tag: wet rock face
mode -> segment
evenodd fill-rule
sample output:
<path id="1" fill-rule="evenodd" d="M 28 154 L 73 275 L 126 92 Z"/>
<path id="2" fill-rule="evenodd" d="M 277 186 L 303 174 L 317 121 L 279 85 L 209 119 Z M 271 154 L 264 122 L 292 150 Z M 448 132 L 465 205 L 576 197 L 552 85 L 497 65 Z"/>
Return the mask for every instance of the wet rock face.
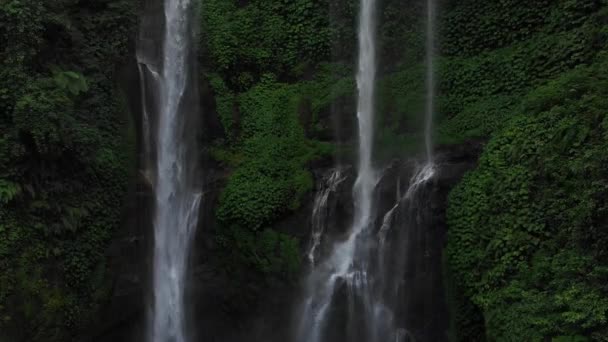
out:
<path id="1" fill-rule="evenodd" d="M 362 342 L 394 340 L 404 341 L 447 341 L 448 316 L 443 276 L 442 254 L 446 243 L 447 228 L 445 218 L 448 194 L 451 188 L 458 183 L 466 171 L 474 167 L 480 147 L 479 143 L 464 146 L 439 149 L 433 175 L 427 182 L 417 183 L 425 168 L 414 160 L 406 161 L 396 160 L 386 167 L 378 171 L 378 183 L 374 191 L 375 218 L 371 228 L 360 236 L 360 247 L 371 255 L 364 262 L 370 264 L 366 269 L 366 282 L 370 282 L 368 293 L 374 303 L 372 307 L 380 312 L 370 315 L 368 298 L 359 297 L 359 292 L 349 289 L 350 284 L 344 279 L 338 279 L 325 324 L 321 331 L 321 341 L 337 341 Z M 352 216 L 352 209 L 344 215 L 336 215 L 335 208 L 352 207 L 353 198 L 350 190 L 356 175 L 350 173 L 342 188 L 332 192 L 333 201 L 328 201 L 330 216 L 323 241 L 321 248 L 320 259 L 330 254 L 337 242 L 344 239 L 346 229 L 350 228 L 349 220 Z M 377 314 L 381 316 L 375 323 L 369 323 L 370 317 Z M 331 224 L 337 219 L 348 224 L 337 225 Z"/>
<path id="2" fill-rule="evenodd" d="M 396 320 L 401 321 L 405 330 L 402 341 L 448 341 L 447 332 L 449 321 L 443 275 L 443 251 L 446 245 L 447 225 L 446 221 L 447 197 L 451 189 L 457 184 L 467 171 L 474 168 L 480 149 L 480 144 L 472 144 L 465 146 L 460 146 L 438 151 L 435 174 L 431 180 L 416 192 L 408 203 L 401 202 L 393 218 L 387 240 L 390 244 L 386 247 L 389 254 L 384 261 L 391 264 L 393 274 L 400 274 L 398 284 L 394 281 L 396 288 L 394 312 Z M 403 179 L 411 173 L 412 166 L 405 165 L 399 168 L 403 186 Z M 387 182 L 394 182 L 394 177 L 390 177 Z M 380 212 L 387 212 L 380 208 Z"/>
<path id="3" fill-rule="evenodd" d="M 151 210 L 154 200 L 150 184 L 143 174 L 139 174 L 132 186 L 129 197 L 126 201 L 125 213 L 123 219 L 122 229 L 116 234 L 106 253 L 107 259 L 108 280 L 111 284 L 112 297 L 100 313 L 95 325 L 81 341 L 96 341 L 103 342 L 107 341 L 124 342 L 138 341 L 143 340 L 147 287 L 149 276 L 150 245 L 152 241 L 151 222 L 152 215 Z"/>
<path id="4" fill-rule="evenodd" d="M 394 298 L 395 318 L 408 328 L 403 341 L 447 341 L 446 335 L 448 320 L 442 270 L 442 252 L 445 245 L 447 228 L 445 214 L 449 190 L 455 186 L 466 172 L 475 166 L 480 143 L 438 150 L 436 175 L 421 192 L 417 200 L 396 209 L 387 239 L 391 257 L 384 260 L 388 271 L 399 275 Z M 217 165 L 209 164 L 205 176 L 206 197 L 201 209 L 201 222 L 195 242 L 191 279 L 188 286 L 188 301 L 193 304 L 190 325 L 195 333 L 192 340 L 231 342 L 261 341 L 278 342 L 291 341 L 292 335 L 294 306 L 300 298 L 298 285 L 263 292 L 258 305 L 236 317 L 225 310 L 227 290 L 235 288 L 230 274 L 219 272 L 213 261 L 216 250 L 214 231 L 217 226 L 213 213 L 226 176 L 225 172 Z M 125 229 L 117 235 L 108 252 L 114 292 L 112 300 L 104 310 L 101 320 L 105 323 L 95 328 L 96 341 L 126 341 L 143 340 L 149 272 L 149 246 L 151 242 L 150 217 L 151 191 L 143 176 L 134 189 L 125 223 Z M 328 197 L 327 232 L 320 248 L 321 258 L 333 249 L 333 242 L 342 239 L 352 223 L 353 211 L 352 188 L 356 175 L 352 168 L 344 167 L 345 178 Z M 398 196 L 403 196 L 416 169 L 416 162 L 396 160 L 380 171 L 380 177 L 375 193 L 376 216 L 374 226 L 379 229 L 386 213 L 394 207 Z M 304 263 L 311 232 L 311 216 L 314 200 L 313 192 L 307 198 L 300 209 L 277 224 L 274 229 L 300 238 Z M 326 337 L 336 342 L 357 341 L 354 326 L 362 326 L 346 319 L 347 302 L 344 295 L 338 295 Z M 330 169 L 324 164 L 318 164 L 313 171 L 315 178 L 321 177 Z M 342 285 L 337 291 L 345 292 L 346 288 Z"/>

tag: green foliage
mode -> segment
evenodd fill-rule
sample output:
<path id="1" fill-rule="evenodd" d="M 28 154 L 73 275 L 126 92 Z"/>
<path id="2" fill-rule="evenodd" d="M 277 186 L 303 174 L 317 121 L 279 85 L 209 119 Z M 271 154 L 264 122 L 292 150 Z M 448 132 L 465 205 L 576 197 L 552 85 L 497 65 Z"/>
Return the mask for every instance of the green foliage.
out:
<path id="1" fill-rule="evenodd" d="M 5 205 L 15 198 L 21 191 L 21 187 L 17 184 L 0 178 L 0 203 Z"/>
<path id="2" fill-rule="evenodd" d="M 377 112 L 379 116 L 377 125 L 376 144 L 378 152 L 375 157 L 381 160 L 402 157 L 407 154 L 412 154 L 419 151 L 424 140 L 420 132 L 424 131 L 426 94 L 425 81 L 425 69 L 423 64 L 414 64 L 413 66 L 402 68 L 385 76 L 379 80 L 377 93 Z"/>
<path id="3" fill-rule="evenodd" d="M 235 225 L 254 230 L 270 225 L 285 214 L 299 207 L 300 198 L 312 188 L 312 177 L 305 167 L 309 161 L 332 154 L 333 150 L 326 144 L 305 138 L 305 129 L 315 129 L 303 123 L 302 117 L 308 115 L 315 118 L 337 98 L 351 93 L 354 86 L 352 79 L 343 77 L 344 72 L 338 72 L 340 66 L 320 64 L 318 74 L 313 80 L 294 84 L 277 83 L 272 74 L 263 75 L 261 81 L 247 91 L 234 96 L 218 76 L 212 76 L 211 82 L 216 94 L 216 101 L 219 113 L 229 137 L 228 149 L 214 148 L 214 156 L 234 168 L 220 199 L 217 214 L 222 224 L 227 227 Z M 303 104 L 308 104 L 307 113 L 303 113 Z"/>
<path id="4" fill-rule="evenodd" d="M 230 142 L 237 138 L 235 136 L 236 124 L 234 121 L 236 100 L 234 93 L 227 87 L 223 79 L 218 74 L 210 74 L 208 78 L 215 95 L 216 109 L 227 137 Z"/>
<path id="5" fill-rule="evenodd" d="M 22 137 L 30 140 L 32 147 L 39 153 L 51 157 L 58 157 L 66 151 L 77 152 L 82 160 L 86 160 L 92 152 L 88 147 L 97 145 L 100 139 L 99 132 L 85 123 L 80 123 L 76 117 L 74 100 L 77 95 L 86 88 L 86 81 L 76 73 L 70 72 L 64 72 L 57 75 L 66 75 L 73 74 L 77 78 L 64 79 L 60 76 L 56 76 L 52 79 L 43 78 L 33 82 L 26 87 L 25 95 L 17 100 L 14 108 L 12 121 L 15 128 Z"/>
<path id="6" fill-rule="evenodd" d="M 533 91 L 516 110 L 521 114 L 516 115 L 490 141 L 476 171 L 472 173 L 451 193 L 448 215 L 450 228 L 448 250 L 450 265 L 462 290 L 483 311 L 489 339 L 500 341 L 541 340 L 552 337 L 581 335 L 597 340 L 605 340 L 605 327 L 608 321 L 608 294 L 605 285 L 608 280 L 608 260 L 605 245 L 607 240 L 605 216 L 608 191 L 606 168 L 608 93 L 607 55 L 601 53 L 593 67 L 581 67 Z"/>
<path id="7" fill-rule="evenodd" d="M 425 54 L 426 35 L 425 37 L 426 21 L 426 16 L 424 15 L 426 8 L 426 3 L 422 1 L 410 0 L 385 0 L 378 3 L 378 42 L 379 54 L 384 63 L 388 63 L 393 68 L 397 66 L 410 65 L 414 62 L 420 62 Z M 423 81 L 423 78 L 415 81 Z"/>
<path id="8" fill-rule="evenodd" d="M 608 37 L 603 23 L 607 14 L 606 9 L 594 0 L 579 2 L 564 0 L 526 2 L 517 0 L 503 1 L 468 1 L 452 5 L 444 10 L 440 23 L 442 29 L 441 56 L 438 61 L 438 77 L 440 84 L 437 116 L 442 120 L 438 133 L 440 141 L 457 142 L 473 138 L 484 138 L 499 130 L 509 118 L 505 116 L 513 112 L 521 97 L 548 80 L 554 78 L 578 65 L 590 63 Z"/>
<path id="9" fill-rule="evenodd" d="M 321 124 L 320 118 L 325 116 L 337 99 L 352 97 L 355 87 L 352 71 L 341 63 L 328 63 L 333 47 L 331 37 L 355 34 L 349 23 L 356 17 L 343 17 L 330 25 L 328 11 L 355 14 L 351 2 L 340 3 L 311 0 L 283 1 L 259 1 L 211 0 L 202 3 L 201 64 L 205 66 L 204 75 L 212 88 L 217 112 L 225 133 L 225 139 L 217 140 L 209 150 L 211 156 L 229 169 L 229 176 L 220 196 L 216 212 L 220 227 L 216 235 L 222 247 L 220 259 L 221 269 L 229 272 L 242 289 L 235 290 L 232 310 L 242 310 L 254 303 L 264 286 L 284 286 L 292 281 L 299 264 L 299 245 L 295 240 L 270 228 L 286 215 L 299 208 L 301 199 L 312 189 L 312 177 L 308 169 L 309 162 L 335 153 L 332 145 L 314 139 L 328 129 L 327 123 Z"/>
<path id="10" fill-rule="evenodd" d="M 441 30 L 438 44 L 440 48 L 436 62 L 438 86 L 434 120 L 437 124 L 436 141 L 441 144 L 455 144 L 471 139 L 484 139 L 501 129 L 523 96 L 540 85 L 579 65 L 590 63 L 600 49 L 608 40 L 605 22 L 608 13 L 606 7 L 594 0 L 590 0 L 575 4 L 569 0 L 534 1 L 509 0 L 505 1 L 475 1 L 449 2 L 441 7 L 438 26 Z M 407 10 L 398 8 L 391 0 L 381 7 L 380 14 L 387 22 L 381 22 L 380 29 L 381 60 L 388 65 L 378 81 L 378 127 L 385 131 L 377 135 L 378 150 L 391 157 L 389 151 L 397 139 L 404 142 L 416 140 L 423 126 L 425 103 L 424 21 L 419 18 L 424 16 L 425 7 L 418 4 L 411 4 Z M 392 22 L 397 12 L 402 18 L 413 17 L 407 24 Z M 384 36 L 383 32 L 393 32 L 398 28 L 402 33 L 392 37 Z M 399 53 L 399 48 L 391 47 L 392 42 L 399 44 L 403 52 Z M 408 143 L 412 151 L 417 148 Z"/>
<path id="11" fill-rule="evenodd" d="M 552 339 L 552 342 L 585 342 L 589 341 L 586 337 L 582 336 L 560 336 Z"/>
<path id="12" fill-rule="evenodd" d="M 250 314 L 251 307 L 259 304 L 261 295 L 295 284 L 301 261 L 299 245 L 297 239 L 271 229 L 265 229 L 255 232 L 248 229 L 235 227 L 224 228 L 217 232 L 216 239 L 221 251 L 218 255 L 218 263 L 222 270 L 230 275 L 231 286 L 223 291 L 225 310 L 230 311 L 232 315 L 237 316 L 241 314 Z"/>
<path id="13" fill-rule="evenodd" d="M 53 79 L 58 87 L 65 90 L 69 91 L 72 95 L 76 96 L 83 92 L 88 91 L 88 86 L 86 80 L 83 75 L 75 72 L 69 71 L 56 71 L 53 76 Z"/>
<path id="14" fill-rule="evenodd" d="M 329 56 L 330 49 L 330 32 L 325 1 L 302 0 L 288 1 L 270 1 L 258 0 L 250 1 L 245 4 L 235 0 L 210 0 L 202 2 L 203 32 L 201 41 L 209 54 L 209 58 L 214 70 L 220 74 L 228 83 L 231 89 L 242 91 L 247 89 L 265 73 L 271 72 L 282 77 L 293 75 L 293 69 L 303 61 L 313 65 Z"/>
<path id="15" fill-rule="evenodd" d="M 401 69 L 382 78 L 379 83 L 378 88 L 378 112 L 382 113 L 380 120 L 379 127 L 389 128 L 395 132 L 408 133 L 420 132 L 424 126 L 426 96 L 425 77 L 425 67 L 421 64 L 416 64 L 411 67 Z"/>
<path id="16" fill-rule="evenodd" d="M 0 3 L 0 156 L 0 331 L 10 341 L 70 341 L 95 317 L 97 306 L 105 300 L 104 265 L 104 251 L 113 231 L 118 226 L 134 144 L 129 138 L 125 107 L 114 84 L 116 66 L 127 54 L 127 43 L 135 24 L 133 2 L 114 0 L 93 5 L 71 0 L 48 1 L 26 0 L 8 0 Z"/>
<path id="17" fill-rule="evenodd" d="M 454 56 L 471 56 L 490 50 L 505 47 L 517 42 L 526 40 L 537 33 L 542 32 L 554 33 L 569 30 L 582 24 L 600 5 L 599 1 L 593 0 L 574 1 L 570 0 L 538 0 L 533 2 L 522 0 L 490 1 L 482 1 L 467 0 L 452 5 L 443 11 L 445 15 L 441 26 L 443 40 L 442 50 L 445 55 Z"/>
<path id="18" fill-rule="evenodd" d="M 506 122 L 510 119 L 508 116 L 512 110 L 520 101 L 518 96 L 495 95 L 486 97 L 465 107 L 459 114 L 452 118 L 443 122 L 439 129 L 440 142 L 459 143 L 468 139 L 485 138 L 489 136 L 494 132 L 499 131 Z"/>
<path id="19" fill-rule="evenodd" d="M 300 255 L 298 241 L 290 236 L 268 229 L 258 232 L 253 232 L 249 230 L 235 227 L 219 233 L 218 240 L 221 247 L 230 249 L 228 257 L 222 260 L 227 266 L 229 272 L 239 272 L 240 268 L 244 265 L 248 268 L 253 268 L 258 270 L 267 277 L 263 278 L 270 284 L 274 282 L 280 282 L 286 279 L 292 281 L 296 279 L 300 264 Z"/>
<path id="20" fill-rule="evenodd" d="M 315 69 L 315 75 L 308 80 L 290 84 L 277 81 L 275 74 L 264 74 L 244 91 L 235 88 L 218 73 L 208 75 L 215 97 L 216 105 L 227 139 L 217 142 L 210 150 L 211 156 L 231 171 L 220 197 L 216 212 L 219 224 L 216 235 L 220 249 L 218 255 L 218 265 L 223 272 L 228 272 L 234 286 L 226 290 L 225 303 L 232 314 L 244 313 L 260 302 L 260 295 L 269 291 L 293 286 L 300 264 L 300 246 L 299 241 L 277 230 L 277 222 L 300 207 L 300 201 L 312 189 L 313 183 L 308 167 L 309 163 L 320 158 L 331 156 L 335 152 L 331 144 L 312 139 L 323 127 L 319 127 L 319 117 L 331 108 L 332 102 L 341 97 L 352 96 L 355 86 L 350 72 L 341 64 L 320 63 Z"/>
<path id="21" fill-rule="evenodd" d="M 240 121 L 241 143 L 236 146 L 243 155 L 243 161 L 232 174 L 220 200 L 217 215 L 224 226 L 231 226 L 235 224 L 255 230 L 274 221 L 288 210 L 298 208 L 300 196 L 312 188 L 312 180 L 310 174 L 302 166 L 310 159 L 312 151 L 305 139 L 303 130 L 299 123 L 297 110 L 298 98 L 295 88 L 268 81 L 239 96 L 241 115 Z"/>
<path id="22" fill-rule="evenodd" d="M 478 168 L 451 194 L 449 256 L 456 327 L 451 332 L 455 341 L 482 341 L 487 332 L 488 340 L 507 341 L 606 339 L 606 266 L 605 200 L 606 139 L 605 64 L 571 70 L 605 58 L 596 55 L 608 41 L 606 2 L 594 0 L 484 1 L 447 1 L 441 5 L 438 69 L 437 138 L 440 143 L 458 143 L 466 140 L 492 138 Z M 221 197 L 217 213 L 223 229 L 217 234 L 225 250 L 235 255 L 229 269 L 238 274 L 239 266 L 252 268 L 270 278 L 284 273 L 284 254 L 273 262 L 260 251 L 263 240 L 276 241 L 268 227 L 298 206 L 298 202 L 312 185 L 305 165 L 321 153 L 331 153 L 333 149 L 309 139 L 324 135 L 326 114 L 345 103 L 354 103 L 355 85 L 352 68 L 356 46 L 357 1 L 253 1 L 245 2 L 213 0 L 203 2 L 202 60 L 215 95 L 217 109 L 228 139 L 211 150 L 214 157 L 228 167 L 231 173 Z M 378 8 L 379 61 L 377 144 L 380 158 L 391 158 L 416 149 L 424 111 L 424 2 L 386 0 Z M 339 146 L 339 150 L 349 151 L 349 146 Z M 545 85 L 566 72 L 563 78 Z"/>
<path id="23" fill-rule="evenodd" d="M 445 97 L 441 101 L 441 109 L 447 116 L 452 116 L 481 97 L 490 96 L 500 94 L 521 95 L 550 78 L 555 77 L 560 73 L 591 60 L 596 52 L 594 44 L 597 38 L 599 26 L 595 24 L 592 19 L 586 25 L 567 31 L 547 34 L 540 33 L 525 41 L 513 44 L 507 47 L 482 53 L 473 57 L 463 58 L 452 58 L 445 62 L 440 64 L 440 73 L 441 87 L 448 90 Z"/>

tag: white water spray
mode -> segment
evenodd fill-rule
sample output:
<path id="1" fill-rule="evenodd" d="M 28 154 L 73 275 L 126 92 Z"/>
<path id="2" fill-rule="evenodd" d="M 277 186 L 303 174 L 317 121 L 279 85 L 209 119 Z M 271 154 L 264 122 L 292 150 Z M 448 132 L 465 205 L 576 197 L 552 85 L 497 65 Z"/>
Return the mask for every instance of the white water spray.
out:
<path id="1" fill-rule="evenodd" d="M 328 176 L 323 178 L 318 187 L 317 194 L 314 200 L 312 215 L 312 224 L 311 239 L 308 251 L 308 257 L 310 264 L 314 267 L 317 260 L 318 249 L 321 243 L 322 238 L 325 231 L 329 212 L 329 206 L 328 202 L 330 194 L 336 191 L 339 184 L 345 180 L 341 170 L 339 168 L 331 171 Z"/>
<path id="2" fill-rule="evenodd" d="M 404 280 L 412 278 L 410 266 L 425 257 L 417 254 L 409 262 L 405 259 L 424 250 L 424 246 L 418 246 L 420 232 L 424 229 L 419 221 L 428 208 L 420 206 L 430 194 L 426 186 L 436 173 L 432 148 L 432 130 L 435 92 L 434 67 L 434 24 L 435 10 L 433 0 L 428 0 L 427 19 L 427 95 L 424 130 L 426 153 L 426 162 L 416 168 L 404 196 L 398 195 L 395 205 L 386 212 L 379 228 L 374 226 L 375 216 L 373 198 L 378 179 L 372 165 L 374 106 L 374 85 L 376 76 L 374 12 L 375 0 L 361 0 L 359 32 L 359 63 L 357 77 L 358 91 L 359 154 L 358 175 L 353 188 L 355 213 L 352 226 L 345 239 L 335 243 L 332 253 L 324 260 L 318 260 L 312 253 L 313 269 L 306 282 L 306 296 L 300 308 L 295 340 L 302 342 L 348 341 L 353 342 L 396 342 L 413 341 L 416 333 L 409 330 L 420 326 L 411 326 L 403 319 L 417 313 L 403 311 L 410 308 L 409 285 Z M 313 230 L 313 246 L 318 246 L 317 236 Z M 414 292 L 417 284 L 411 284 Z"/>
<path id="3" fill-rule="evenodd" d="M 329 258 L 312 273 L 308 283 L 308 296 L 303 305 L 300 322 L 296 337 L 298 341 L 309 342 L 322 342 L 327 315 L 336 291 L 336 286 L 344 281 L 348 283 L 348 287 L 355 291 L 367 282 L 365 271 L 355 268 L 356 242 L 361 233 L 369 226 L 372 214 L 372 194 L 377 181 L 372 165 L 374 106 L 374 94 L 376 71 L 375 24 L 374 18 L 375 13 L 375 0 L 362 0 L 361 5 L 359 23 L 359 61 L 357 79 L 357 84 L 359 93 L 357 114 L 359 126 L 359 155 L 358 176 L 353 188 L 353 193 L 355 201 L 355 214 L 353 224 L 346 240 L 337 244 Z"/>
<path id="4" fill-rule="evenodd" d="M 196 165 L 195 142 L 192 124 L 187 121 L 199 112 L 190 97 L 197 91 L 188 88 L 192 83 L 193 32 L 191 24 L 193 5 L 190 0 L 164 0 L 165 28 L 162 44 L 163 49 L 159 62 L 153 60 L 160 57 L 145 50 L 138 54 L 142 79 L 143 118 L 145 151 L 149 154 L 150 169 L 145 173 L 156 172 L 150 180 L 154 188 L 155 198 L 153 268 L 153 303 L 147 339 L 152 342 L 186 342 L 184 293 L 187 265 L 191 241 L 197 224 L 201 195 L 194 182 Z M 148 99 L 153 99 L 154 109 L 147 105 Z M 152 128 L 151 119 L 155 115 L 156 125 Z M 145 79 L 152 83 L 146 85 Z M 154 128 L 156 134 L 151 134 Z"/>
<path id="5" fill-rule="evenodd" d="M 427 162 L 429 164 L 433 164 L 432 131 L 433 119 L 435 108 L 435 98 L 436 94 L 434 57 L 435 59 L 435 19 L 436 13 L 435 4 L 435 0 L 427 0 L 427 21 L 426 44 L 426 61 L 427 65 L 426 76 L 426 102 L 425 125 L 425 142 Z"/>

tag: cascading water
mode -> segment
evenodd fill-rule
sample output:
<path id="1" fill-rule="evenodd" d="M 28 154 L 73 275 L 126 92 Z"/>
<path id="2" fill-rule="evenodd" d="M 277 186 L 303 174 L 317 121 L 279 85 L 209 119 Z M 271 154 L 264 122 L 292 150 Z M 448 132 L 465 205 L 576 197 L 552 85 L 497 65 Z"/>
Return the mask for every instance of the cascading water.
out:
<path id="1" fill-rule="evenodd" d="M 318 187 L 316 196 L 313 203 L 311 239 L 308 251 L 308 259 L 313 268 L 318 258 L 318 250 L 324 233 L 326 228 L 329 211 L 329 205 L 328 201 L 331 193 L 336 191 L 339 184 L 345 180 L 343 173 L 338 167 L 337 169 L 331 170 L 327 176 L 323 177 Z"/>
<path id="2" fill-rule="evenodd" d="M 346 281 L 348 288 L 357 291 L 365 281 L 365 271 L 357 261 L 357 241 L 361 234 L 369 225 L 372 215 L 372 195 L 376 182 L 376 178 L 372 165 L 373 119 L 374 105 L 374 91 L 376 71 L 375 50 L 375 24 L 374 20 L 375 0 L 362 0 L 359 24 L 359 65 L 357 77 L 357 82 L 359 94 L 358 103 L 359 139 L 359 155 L 358 176 L 353 189 L 355 201 L 355 215 L 353 224 L 347 238 L 336 245 L 333 252 L 325 262 L 313 270 L 308 281 L 307 290 L 308 294 L 301 309 L 299 327 L 296 332 L 296 340 L 307 342 L 318 342 L 323 341 L 324 331 L 330 310 L 338 287 Z"/>
<path id="3" fill-rule="evenodd" d="M 427 163 L 432 164 L 433 163 L 432 140 L 432 135 L 433 115 L 435 108 L 435 71 L 434 67 L 435 49 L 435 17 L 436 15 L 435 0 L 427 0 L 427 17 L 426 40 L 426 61 L 427 65 L 426 84 L 426 112 L 425 116 L 426 120 L 425 127 L 425 140 Z"/>
<path id="4" fill-rule="evenodd" d="M 379 335 L 394 341 L 445 340 L 441 325 L 437 318 L 442 315 L 442 304 L 435 305 L 435 294 L 442 291 L 431 270 L 440 269 L 440 265 L 431 265 L 433 261 L 440 259 L 433 255 L 441 250 L 436 241 L 432 241 L 427 225 L 433 220 L 428 216 L 431 211 L 429 195 L 424 186 L 435 176 L 436 168 L 433 154 L 432 137 L 432 129 L 435 106 L 435 72 L 434 68 L 435 30 L 435 0 L 427 0 L 426 17 L 426 93 L 425 126 L 424 130 L 426 161 L 422 166 L 417 167 L 406 192 L 385 215 L 378 236 L 378 247 L 375 255 L 378 261 L 375 277 L 377 281 L 376 300 L 390 311 L 390 322 Z M 440 313 L 435 316 L 434 311 Z"/>
<path id="5" fill-rule="evenodd" d="M 344 239 L 335 243 L 333 250 L 326 259 L 317 259 L 315 252 L 323 236 L 313 229 L 311 259 L 313 268 L 306 281 L 305 296 L 298 313 L 298 326 L 295 332 L 295 340 L 302 342 L 348 341 L 353 342 L 390 342 L 434 341 L 445 339 L 442 317 L 444 310 L 441 304 L 435 305 L 435 299 L 442 290 L 435 273 L 441 266 L 436 264 L 440 241 L 433 241 L 425 227 L 432 221 L 430 200 L 431 194 L 426 186 L 436 173 L 432 149 L 432 128 L 435 91 L 434 68 L 434 0 L 428 0 L 427 17 L 427 94 L 424 132 L 426 151 L 426 162 L 415 168 L 406 191 L 385 214 L 382 222 L 376 222 L 373 199 L 378 179 L 372 167 L 372 155 L 375 69 L 374 14 L 375 0 L 362 0 L 359 30 L 359 68 L 357 79 L 359 94 L 358 108 L 359 132 L 359 155 L 358 176 L 353 189 L 355 213 L 352 227 Z M 440 313 L 434 316 L 434 307 Z"/>
<path id="6" fill-rule="evenodd" d="M 404 284 L 405 274 L 408 270 L 408 257 L 413 254 L 412 251 L 420 252 L 411 235 L 422 228 L 425 221 L 420 219 L 427 208 L 423 205 L 425 193 L 425 186 L 435 173 L 433 165 L 428 163 L 416 168 L 404 195 L 398 199 L 395 205 L 385 214 L 382 225 L 378 233 L 378 244 L 375 250 L 375 257 L 377 261 L 377 267 L 373 272 L 377 287 L 375 300 L 377 304 L 389 313 L 392 320 L 387 324 L 377 334 L 385 339 L 388 338 L 393 341 L 413 341 L 414 339 L 405 318 L 409 313 L 404 311 L 409 294 L 409 284 Z M 400 319 L 394 319 L 395 315 Z M 376 341 L 383 341 L 381 338 Z"/>
<path id="7" fill-rule="evenodd" d="M 198 214 L 201 195 L 195 182 L 197 161 L 196 157 L 194 123 L 198 114 L 195 83 L 191 76 L 195 69 L 193 45 L 195 33 L 192 23 L 194 6 L 190 0 L 164 0 L 164 31 L 162 35 L 162 52 L 160 56 L 143 38 L 138 47 L 138 58 L 142 83 L 144 143 L 150 145 L 143 148 L 150 154 L 147 167 L 155 171 L 154 177 L 150 180 L 154 189 L 155 198 L 153 268 L 153 304 L 147 339 L 154 342 L 182 342 L 187 341 L 184 298 L 187 264 L 192 237 L 198 221 Z M 142 27 L 143 36 L 151 24 L 143 22 Z"/>

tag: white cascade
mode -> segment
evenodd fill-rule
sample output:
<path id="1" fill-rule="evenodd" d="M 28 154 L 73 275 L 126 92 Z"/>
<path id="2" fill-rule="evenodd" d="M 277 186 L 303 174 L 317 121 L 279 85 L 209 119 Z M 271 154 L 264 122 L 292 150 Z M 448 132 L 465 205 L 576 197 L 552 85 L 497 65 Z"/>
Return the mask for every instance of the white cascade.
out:
<path id="1" fill-rule="evenodd" d="M 188 340 L 186 329 L 185 287 L 190 247 L 198 221 L 198 215 L 202 194 L 196 183 L 197 171 L 196 142 L 193 122 L 198 114 L 195 83 L 191 76 L 195 66 L 194 50 L 195 34 L 193 23 L 194 3 L 190 0 L 164 0 L 164 16 L 165 22 L 160 53 L 149 46 L 156 45 L 157 34 L 142 40 L 138 49 L 138 59 L 142 85 L 143 133 L 144 150 L 147 160 L 145 175 L 153 187 L 155 196 L 153 221 L 154 233 L 152 282 L 153 298 L 147 335 L 148 340 L 154 342 L 184 342 Z M 148 23 L 142 22 L 142 30 L 156 28 Z"/>

